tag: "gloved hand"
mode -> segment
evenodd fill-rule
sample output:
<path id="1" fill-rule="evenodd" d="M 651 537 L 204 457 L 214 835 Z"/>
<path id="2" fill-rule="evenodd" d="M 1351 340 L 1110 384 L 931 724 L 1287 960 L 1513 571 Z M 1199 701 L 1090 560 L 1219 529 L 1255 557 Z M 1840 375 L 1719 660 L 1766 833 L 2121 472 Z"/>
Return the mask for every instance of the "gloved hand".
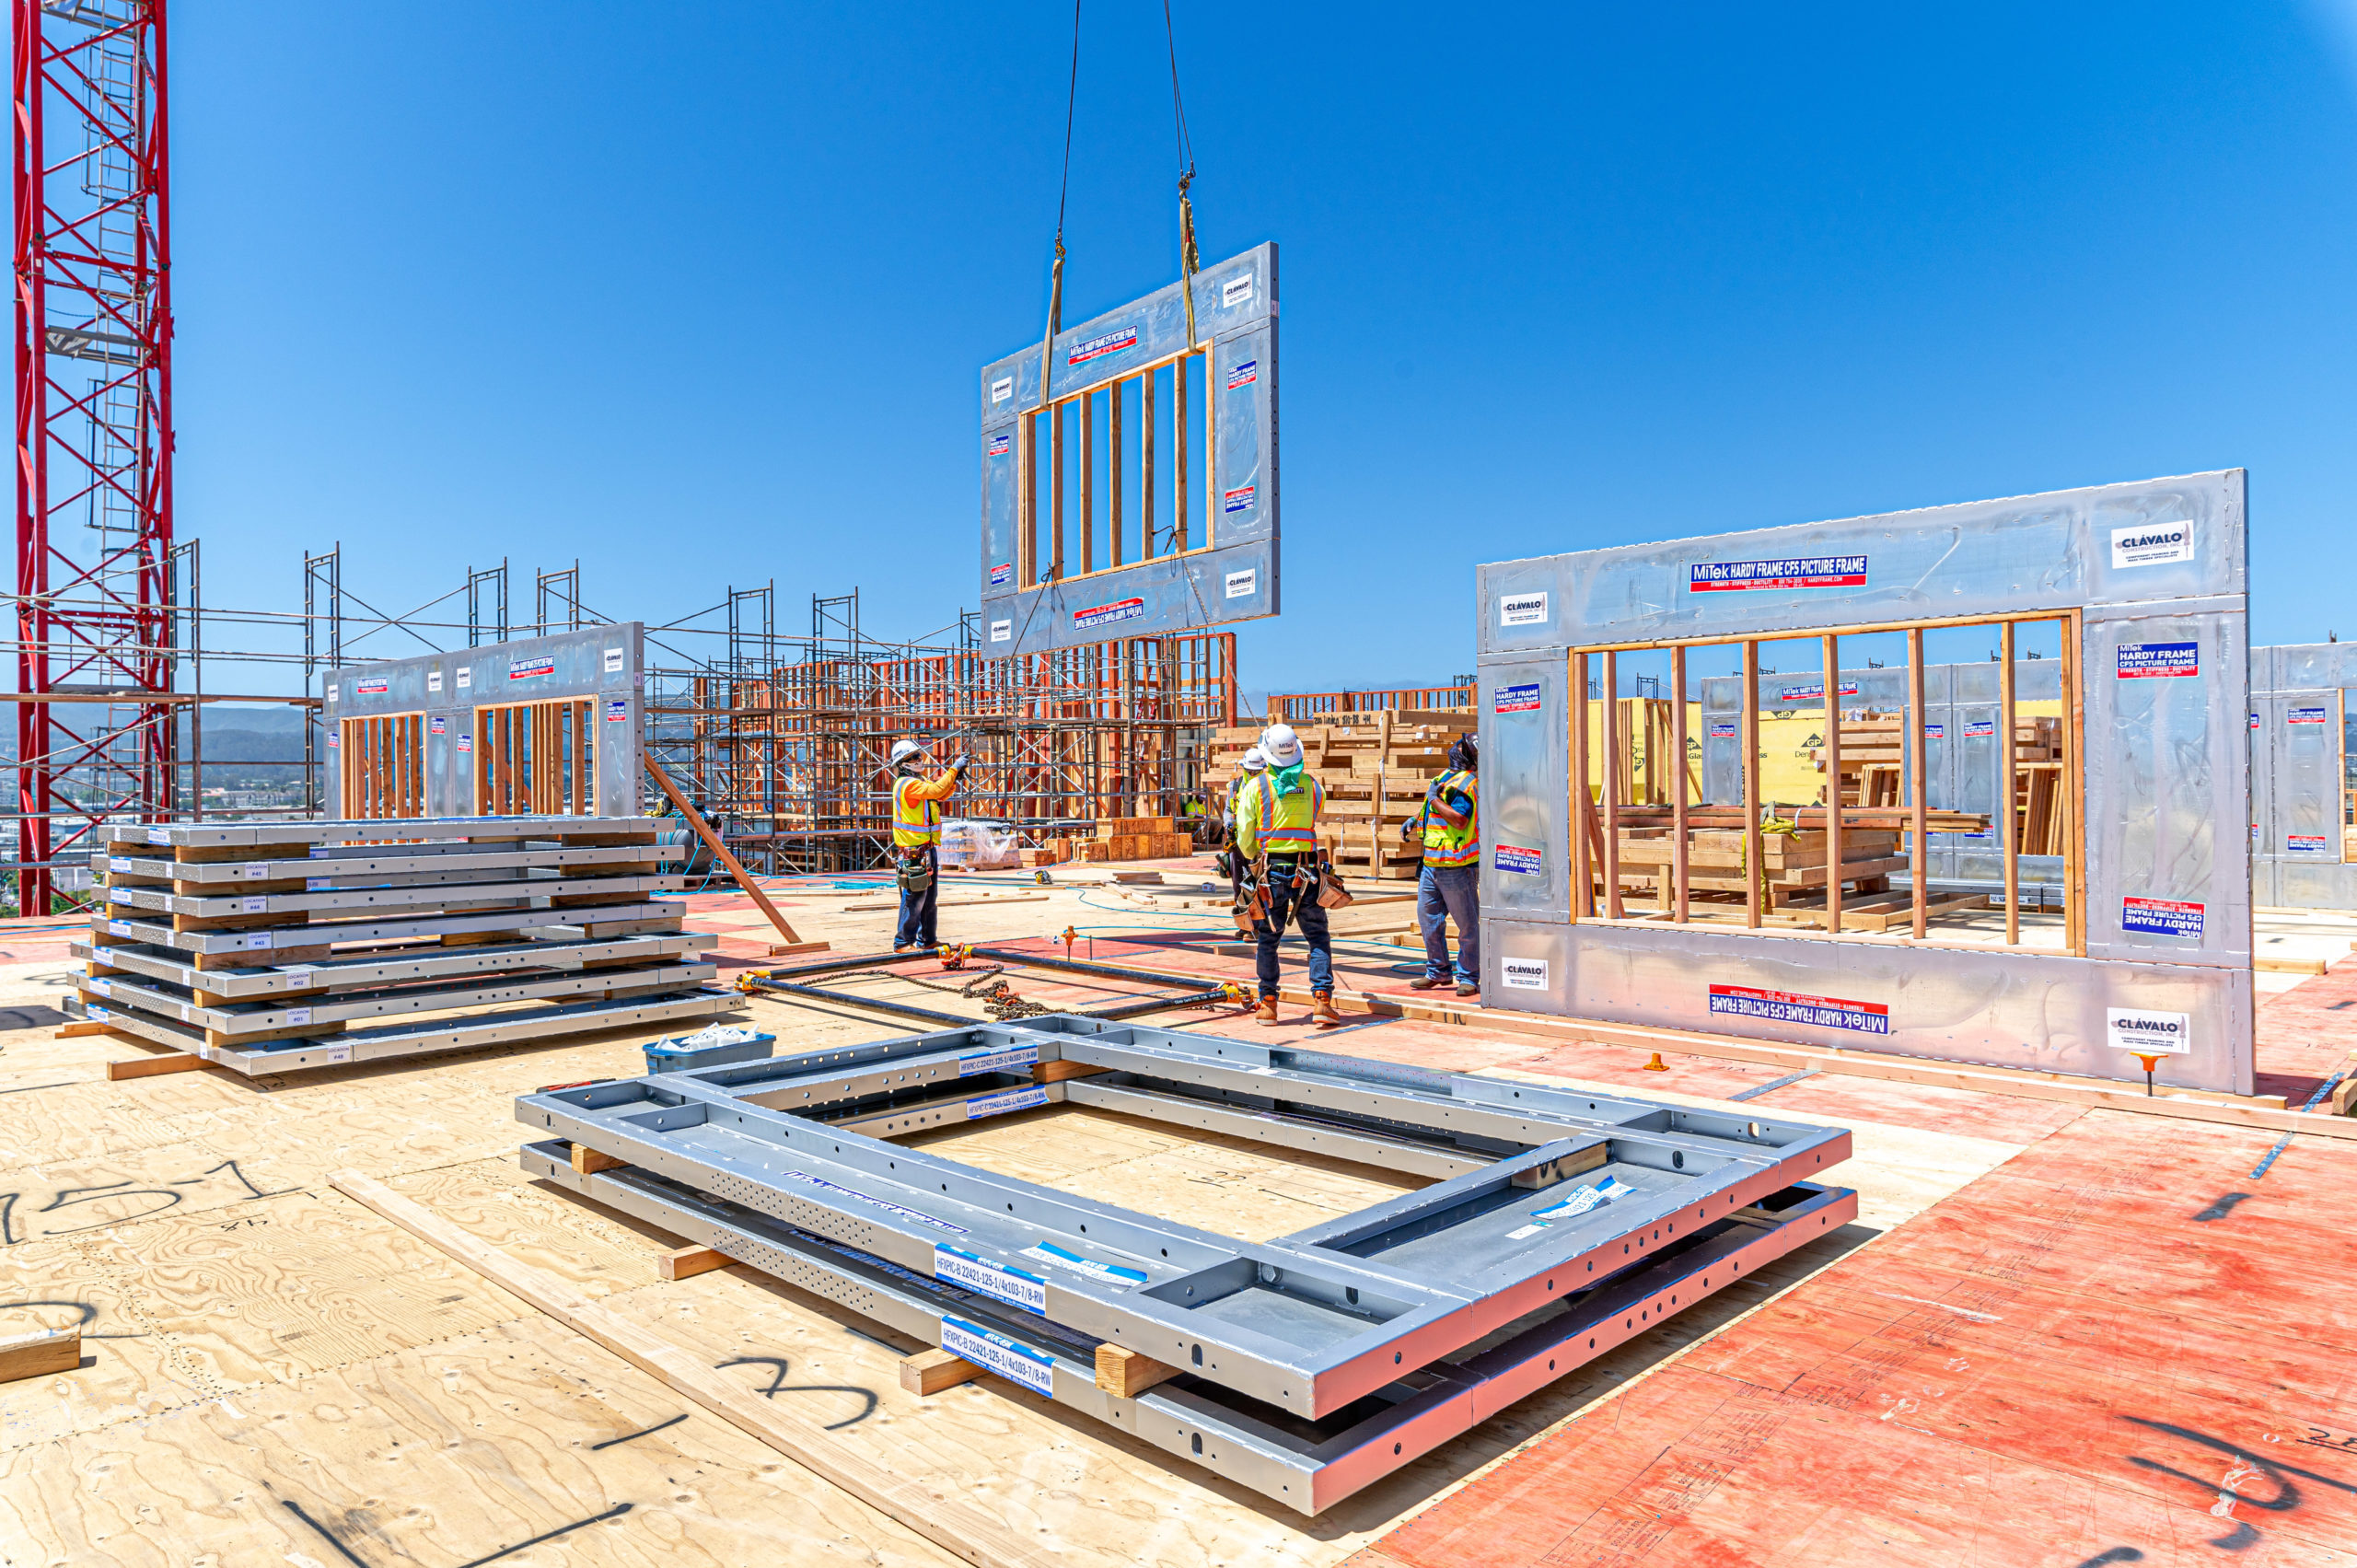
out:
<path id="1" fill-rule="evenodd" d="M 970 760 L 968 754 L 961 752 L 950 764 L 953 771 L 963 772 L 969 767 Z"/>

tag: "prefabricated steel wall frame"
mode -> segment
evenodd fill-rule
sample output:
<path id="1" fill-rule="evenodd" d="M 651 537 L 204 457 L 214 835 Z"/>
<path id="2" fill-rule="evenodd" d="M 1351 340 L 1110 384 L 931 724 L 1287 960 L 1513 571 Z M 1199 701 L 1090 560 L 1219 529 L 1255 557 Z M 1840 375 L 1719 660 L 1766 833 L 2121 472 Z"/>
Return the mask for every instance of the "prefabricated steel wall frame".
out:
<path id="1" fill-rule="evenodd" d="M 1484 565 L 1476 575 L 1485 809 L 1483 877 L 1486 985 L 1500 1003 L 1625 1023 L 1765 1036 L 1778 1040 L 2128 1079 L 2143 1075 L 2119 1041 L 2170 1036 L 2155 1077 L 2165 1084 L 2250 1094 L 2254 1086 L 2249 859 L 2223 846 L 2242 843 L 2248 814 L 2246 475 L 2240 470 Z M 2082 675 L 2077 710 L 2086 885 L 2079 954 L 1903 946 L 1887 938 L 1573 922 L 1563 863 L 1578 854 L 1565 767 L 1572 703 L 1533 726 L 1527 692 L 1590 651 L 2073 614 L 2084 629 L 2064 649 Z M 1562 896 L 1527 897 L 1537 881 Z"/>
<path id="2" fill-rule="evenodd" d="M 1121 636 L 1192 631 L 1279 613 L 1279 479 L 1277 246 L 1268 242 L 1205 268 L 1186 280 L 1116 308 L 1056 335 L 1047 355 L 1036 342 L 981 368 L 980 401 L 981 653 L 993 658 Z M 1063 552 L 1063 406 L 1076 401 L 1085 420 L 1096 396 L 1109 388 L 1108 436 L 1117 452 L 1121 385 L 1144 374 L 1143 480 L 1155 478 L 1153 372 L 1175 363 L 1176 433 L 1206 458 L 1190 496 L 1182 468 L 1173 503 L 1177 551 L 1156 555 L 1149 545 L 1157 503 L 1145 492 L 1148 547 L 1141 559 L 1100 567 L 1084 555 L 1082 573 L 1068 575 Z M 1046 446 L 1052 469 L 1045 518 L 1037 492 L 1042 463 L 1034 443 Z M 1188 365 L 1200 363 L 1206 380 L 1199 405 L 1183 383 Z M 1041 524 L 1052 530 L 1043 572 L 1037 547 Z M 1201 436 L 1186 437 L 1190 413 L 1205 418 Z M 1037 437 L 1042 411 L 1051 411 L 1046 442 Z M 1078 472 L 1094 473 L 1092 444 Z M 1116 467 L 1107 503 L 1121 494 Z"/>
<path id="3" fill-rule="evenodd" d="M 642 810 L 645 707 L 643 624 L 630 621 L 332 670 L 324 679 L 322 714 L 330 740 L 323 784 L 326 800 L 343 801 L 341 720 L 422 711 L 426 716 L 424 817 L 478 817 L 475 764 L 477 709 L 562 701 L 595 702 L 594 784 L 588 815 L 616 817 L 638 816 Z"/>

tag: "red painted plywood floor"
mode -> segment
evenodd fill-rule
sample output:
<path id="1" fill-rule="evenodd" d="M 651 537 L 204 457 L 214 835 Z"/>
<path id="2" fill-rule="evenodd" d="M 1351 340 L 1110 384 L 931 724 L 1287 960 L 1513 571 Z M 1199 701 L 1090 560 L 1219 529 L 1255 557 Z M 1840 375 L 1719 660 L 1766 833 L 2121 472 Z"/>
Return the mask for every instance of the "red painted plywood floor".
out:
<path id="1" fill-rule="evenodd" d="M 1809 1565 L 2330 1564 L 2357 1562 L 2357 1260 L 2343 1223 L 2357 1197 L 2357 1144 L 2299 1139 L 2258 1178 L 2270 1138 L 2236 1130 L 2096 1112 L 2073 1120 L 2004 1165 L 1454 1493 L 1355 1559 L 1357 1568 Z"/>

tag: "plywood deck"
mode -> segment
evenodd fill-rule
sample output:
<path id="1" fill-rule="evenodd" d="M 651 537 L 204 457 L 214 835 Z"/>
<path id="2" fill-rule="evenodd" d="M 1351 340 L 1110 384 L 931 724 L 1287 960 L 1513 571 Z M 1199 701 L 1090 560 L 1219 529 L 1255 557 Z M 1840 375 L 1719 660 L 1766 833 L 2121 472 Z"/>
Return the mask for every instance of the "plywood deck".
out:
<path id="1" fill-rule="evenodd" d="M 2357 1189 L 2357 1145 L 2300 1138 L 2257 1179 L 2270 1137 L 1975 1093 L 1820 1074 L 1743 1103 L 1751 1110 L 1853 1126 L 1863 1219 L 1519 1405 L 1318 1520 L 1309 1522 L 989 1378 L 920 1400 L 897 1385 L 906 1342 L 742 1267 L 667 1283 L 656 1265 L 677 1238 L 522 1179 L 510 1100 L 522 1090 L 639 1070 L 637 1036 L 248 1082 L 213 1070 L 108 1084 L 103 1065 L 140 1049 L 103 1037 L 52 1039 L 64 936 L 0 928 L 0 951 L 37 956 L 0 972 L 0 1327 L 84 1323 L 82 1368 L 0 1388 L 0 1561 L 198 1565 L 947 1563 L 951 1558 L 328 1188 L 329 1171 L 357 1167 L 776 1399 L 822 1419 L 856 1452 L 981 1504 L 1057 1559 L 1079 1564 L 1596 1563 L 2021 1563 L 2217 1560 L 2227 1539 L 2244 1562 L 2357 1562 L 2357 1433 L 2345 1217 Z M 1295 1161 L 1084 1109 L 1049 1119 L 1052 1139 L 1009 1121 L 948 1135 L 961 1156 L 1116 1201 L 1199 1199 L 1202 1223 L 1278 1234 L 1404 1182 L 1355 1166 Z M 1275 1039 L 1443 1069 L 1535 1076 L 1710 1103 L 1780 1076 L 1771 1069 L 1672 1054 L 1657 1074 L 1630 1050 L 1404 1020 L 1315 1038 L 1288 1010 Z M 2261 1068 L 2312 1079 L 2351 1042 L 2348 965 L 2264 1006 Z M 946 911 L 945 935 L 998 941 L 1177 917 L 1095 909 L 1061 888 L 1047 903 Z M 758 1000 L 754 1016 L 798 1050 L 901 1032 L 874 1015 Z M 792 912 L 846 953 L 880 945 L 891 917 L 832 913 L 833 890 Z M 1102 986 L 1020 977 L 1040 1001 L 1099 1000 Z M 1387 956 L 1358 948 L 1347 963 L 1370 984 L 1404 985 Z M 1239 975 L 1249 960 L 1160 956 L 1155 966 Z M 690 924 L 743 912 L 741 898 L 692 899 Z M 726 938 L 735 963 L 763 962 L 760 931 Z M 1258 1036 L 1250 1024 L 1184 1014 L 1171 1021 Z"/>

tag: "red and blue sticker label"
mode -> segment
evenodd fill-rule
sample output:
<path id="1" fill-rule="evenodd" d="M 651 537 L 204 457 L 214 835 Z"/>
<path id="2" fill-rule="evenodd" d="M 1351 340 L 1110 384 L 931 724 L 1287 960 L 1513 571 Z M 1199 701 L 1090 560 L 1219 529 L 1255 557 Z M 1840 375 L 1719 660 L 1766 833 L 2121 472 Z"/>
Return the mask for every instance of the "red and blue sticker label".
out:
<path id="1" fill-rule="evenodd" d="M 1923 727 L 1924 738 L 1928 740 L 1941 740 L 1945 738 L 1945 726 L 1942 723 L 1927 723 Z"/>
<path id="2" fill-rule="evenodd" d="M 989 581 L 992 586 L 1003 586 L 1011 581 L 1013 568 L 1011 563 L 1001 563 L 990 567 Z"/>
<path id="3" fill-rule="evenodd" d="M 1740 562 L 1695 563 L 1689 565 L 1689 592 L 1798 589 L 1866 586 L 1869 557 L 1846 555 Z"/>
<path id="4" fill-rule="evenodd" d="M 2315 834 L 2287 833 L 2285 840 L 2285 853 L 2298 854 L 2325 854 L 2330 853 L 2331 842 L 2328 835 Z"/>
<path id="5" fill-rule="evenodd" d="M 2199 642 L 2177 642 L 2121 645 L 2117 651 L 2117 675 L 2119 679 L 2179 678 L 2199 676 Z"/>
<path id="6" fill-rule="evenodd" d="M 1779 688 L 1779 700 L 1789 702 L 1820 699 L 1825 695 L 1822 680 L 1804 684 L 1789 685 Z M 1860 688 L 1853 679 L 1839 682 L 1838 694 L 1843 696 L 1857 695 Z"/>
<path id="7" fill-rule="evenodd" d="M 1714 721 L 1710 724 L 1708 730 L 1708 738 L 1712 739 L 1736 739 L 1739 738 L 1739 726 L 1734 721 Z"/>
<path id="8" fill-rule="evenodd" d="M 1135 346 L 1139 338 L 1138 330 L 1132 326 L 1082 341 L 1074 344 L 1068 353 L 1067 366 L 1077 366 L 1103 357 L 1120 353 Z"/>
<path id="9" fill-rule="evenodd" d="M 389 690 L 389 682 L 388 678 L 373 678 L 357 681 L 354 688 L 355 695 L 387 694 Z"/>
<path id="10" fill-rule="evenodd" d="M 1540 686 L 1535 682 L 1497 688 L 1493 695 L 1493 712 L 1500 714 L 1539 711 L 1541 707 Z"/>
<path id="11" fill-rule="evenodd" d="M 509 680 L 519 680 L 549 676 L 554 673 L 555 662 L 553 657 L 545 656 L 533 659 L 511 662 L 508 677 Z"/>
<path id="12" fill-rule="evenodd" d="M 2322 707 L 2302 707 L 2290 709 L 2287 713 L 2286 723 L 2291 726 L 2316 725 L 2321 726 L 2328 724 L 2328 711 Z"/>
<path id="13" fill-rule="evenodd" d="M 1539 849 L 1500 843 L 1493 848 L 1492 865 L 1497 871 L 1522 875 L 1540 875 L 1543 868 L 1543 852 Z"/>
<path id="14" fill-rule="evenodd" d="M 2122 899 L 2121 926 L 2124 931 L 2200 939 L 2203 932 L 2206 907 L 2203 903 L 2130 896 Z"/>
<path id="15" fill-rule="evenodd" d="M 625 722 L 630 717 L 628 699 L 610 699 L 605 705 L 605 718 L 607 722 Z"/>
<path id="16" fill-rule="evenodd" d="M 1225 385 L 1226 389 L 1232 390 L 1255 383 L 1257 379 L 1257 360 L 1248 360 L 1234 366 L 1229 371 Z"/>
<path id="17" fill-rule="evenodd" d="M 1003 434 L 993 437 L 989 443 L 987 450 L 989 456 L 995 458 L 1008 455 L 1011 449 L 1011 438 L 1008 435 Z"/>
<path id="18" fill-rule="evenodd" d="M 1248 485 L 1224 492 L 1224 510 L 1229 514 L 1254 509 L 1256 503 L 1257 485 Z"/>
<path id="19" fill-rule="evenodd" d="M 1887 1005 L 1791 993 L 1735 985 L 1713 984 L 1708 987 L 1708 1010 L 1710 1014 L 1888 1036 L 1891 1030 Z"/>
<path id="20" fill-rule="evenodd" d="M 1961 733 L 1964 738 L 1993 738 L 1996 734 L 1996 722 L 1991 719 L 1980 719 L 1965 721 Z"/>
<path id="21" fill-rule="evenodd" d="M 429 735 L 438 736 L 447 734 L 447 718 L 443 716 L 433 716 L 429 722 Z"/>
<path id="22" fill-rule="evenodd" d="M 1073 622 L 1075 628 L 1088 628 L 1142 618 L 1145 610 L 1143 598 L 1132 598 L 1120 601 L 1076 610 L 1073 613 Z"/>

